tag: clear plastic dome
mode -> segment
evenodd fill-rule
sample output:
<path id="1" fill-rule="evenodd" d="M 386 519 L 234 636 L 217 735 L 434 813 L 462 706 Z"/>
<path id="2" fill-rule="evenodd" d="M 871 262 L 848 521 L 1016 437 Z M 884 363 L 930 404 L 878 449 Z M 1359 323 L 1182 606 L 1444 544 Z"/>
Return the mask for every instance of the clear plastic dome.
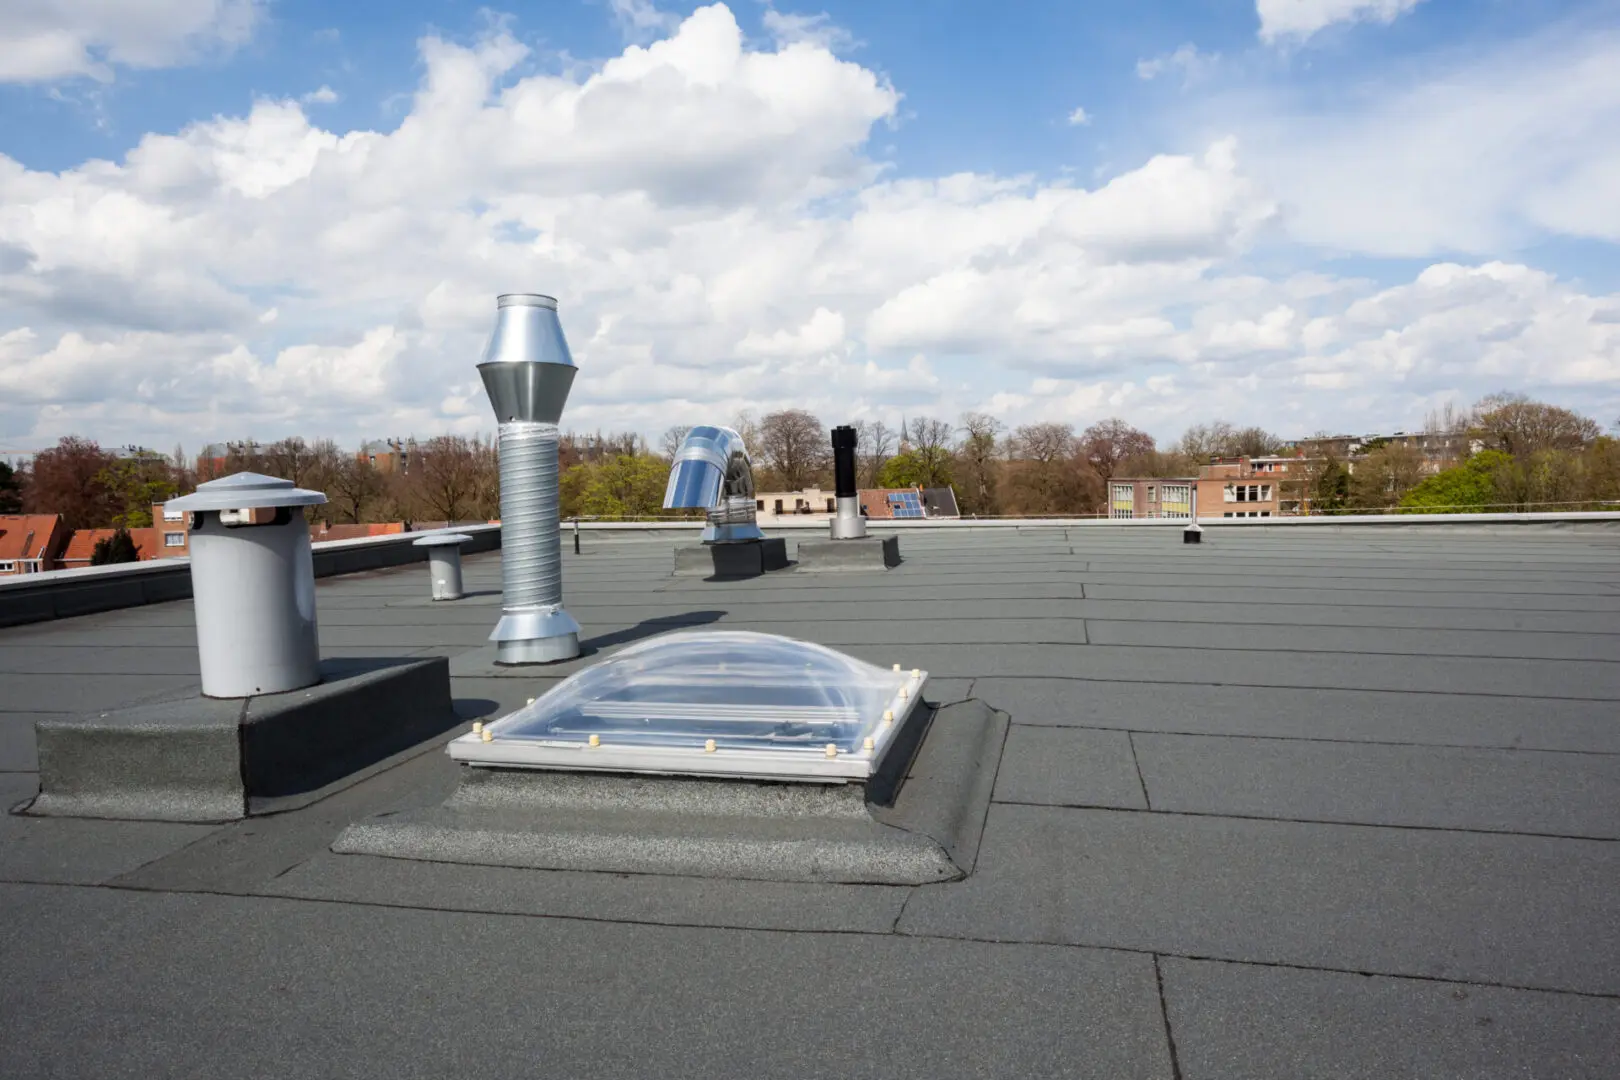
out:
<path id="1" fill-rule="evenodd" d="M 920 670 L 885 670 L 822 646 L 775 635 L 734 631 L 671 632 L 636 644 L 565 680 L 540 699 L 450 743 L 452 757 L 472 763 L 570 769 L 594 769 L 837 781 L 869 776 L 918 699 L 928 676 Z"/>

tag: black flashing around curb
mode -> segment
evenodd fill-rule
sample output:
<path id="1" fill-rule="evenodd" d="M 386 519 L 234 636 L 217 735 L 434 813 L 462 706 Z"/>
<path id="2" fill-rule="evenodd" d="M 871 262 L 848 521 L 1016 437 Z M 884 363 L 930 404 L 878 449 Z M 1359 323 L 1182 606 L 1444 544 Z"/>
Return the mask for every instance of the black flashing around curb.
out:
<path id="1" fill-rule="evenodd" d="M 917 749 L 898 792 L 892 779 L 873 785 L 772 783 L 694 778 L 465 767 L 458 791 L 440 807 L 375 817 L 349 826 L 332 845 L 333 852 L 425 861 L 514 867 L 799 882 L 917 884 L 960 879 L 972 870 L 1008 724 L 1008 716 L 973 701 L 915 712 L 903 736 Z"/>
<path id="2" fill-rule="evenodd" d="M 351 659 L 322 661 L 323 682 L 305 689 L 238 700 L 211 699 L 197 695 L 92 715 L 36 722 L 41 793 L 23 812 L 29 815 L 175 821 L 222 821 L 298 808 L 375 772 L 458 723 L 451 700 L 447 658 L 420 659 Z"/>
<path id="3" fill-rule="evenodd" d="M 733 580 L 757 577 L 765 573 L 784 569 L 789 565 L 785 538 L 767 538 L 754 541 L 726 544 L 693 544 L 677 546 L 674 550 L 674 576 L 696 576 L 716 580 Z"/>
<path id="4" fill-rule="evenodd" d="M 883 571 L 899 565 L 902 561 L 899 550 L 899 536 L 891 536 L 836 540 L 830 539 L 806 540 L 799 542 L 797 549 L 797 571 L 802 572 L 828 572 Z"/>

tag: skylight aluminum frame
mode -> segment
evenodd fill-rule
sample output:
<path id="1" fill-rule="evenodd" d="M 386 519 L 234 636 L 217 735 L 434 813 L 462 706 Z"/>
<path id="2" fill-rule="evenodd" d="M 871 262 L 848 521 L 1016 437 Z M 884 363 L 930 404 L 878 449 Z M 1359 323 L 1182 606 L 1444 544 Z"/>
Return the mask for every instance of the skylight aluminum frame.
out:
<path id="1" fill-rule="evenodd" d="M 587 741 L 551 739 L 510 739 L 485 741 L 481 732 L 470 732 L 451 741 L 446 748 L 451 758 L 467 765 L 561 771 L 591 771 L 817 783 L 844 783 L 868 780 L 879 769 L 920 702 L 929 678 L 928 672 L 918 669 L 914 672 L 894 672 L 898 683 L 885 708 L 894 718 L 879 725 L 872 737 L 874 747 L 827 756 L 823 749 L 765 750 L 736 748 L 672 747 L 617 745 L 603 739 L 593 746 Z"/>

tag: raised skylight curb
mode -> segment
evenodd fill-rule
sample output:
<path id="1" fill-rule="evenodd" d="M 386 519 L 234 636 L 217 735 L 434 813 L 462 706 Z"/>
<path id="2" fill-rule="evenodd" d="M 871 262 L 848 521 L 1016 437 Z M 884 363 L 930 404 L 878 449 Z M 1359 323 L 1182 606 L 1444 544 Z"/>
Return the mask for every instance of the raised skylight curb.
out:
<path id="1" fill-rule="evenodd" d="M 1008 724 L 1008 716 L 972 701 L 914 713 L 900 737 L 908 744 L 885 759 L 895 765 L 864 783 L 829 785 L 465 767 L 460 789 L 440 807 L 378 816 L 349 826 L 331 846 L 335 853 L 478 865 L 751 880 L 911 885 L 960 879 L 972 871 Z"/>

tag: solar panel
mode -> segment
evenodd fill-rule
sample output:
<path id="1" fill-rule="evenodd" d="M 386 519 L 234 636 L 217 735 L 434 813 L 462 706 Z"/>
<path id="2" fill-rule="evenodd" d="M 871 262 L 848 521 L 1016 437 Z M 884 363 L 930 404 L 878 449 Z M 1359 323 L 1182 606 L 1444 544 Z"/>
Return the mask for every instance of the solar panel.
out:
<path id="1" fill-rule="evenodd" d="M 890 505 L 894 518 L 920 518 L 925 517 L 919 494 L 915 492 L 896 492 L 888 494 L 887 499 Z"/>

